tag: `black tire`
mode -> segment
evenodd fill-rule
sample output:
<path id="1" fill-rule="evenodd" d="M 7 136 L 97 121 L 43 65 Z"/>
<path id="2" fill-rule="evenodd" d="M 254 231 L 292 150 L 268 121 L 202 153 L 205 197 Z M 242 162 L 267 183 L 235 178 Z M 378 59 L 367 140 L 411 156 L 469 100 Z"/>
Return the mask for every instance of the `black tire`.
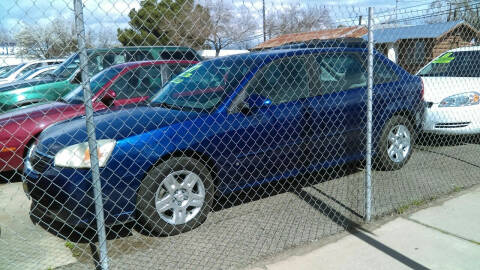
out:
<path id="1" fill-rule="evenodd" d="M 187 157 L 175 157 L 167 160 L 158 165 L 154 166 L 147 174 L 143 180 L 137 192 L 136 207 L 138 223 L 136 227 L 142 233 L 157 236 L 170 236 L 189 231 L 202 224 L 206 219 L 211 207 L 214 189 L 212 178 L 209 169 L 201 162 L 195 159 Z M 182 171 L 191 172 L 198 176 L 203 185 L 205 194 L 202 206 L 198 207 L 199 210 L 193 218 L 182 224 L 172 224 L 163 219 L 157 211 L 155 204 L 157 192 L 161 193 L 163 186 L 160 188 L 161 183 L 168 176 Z M 164 191 L 163 196 L 168 196 L 168 191 Z"/>
<path id="2" fill-rule="evenodd" d="M 415 133 L 411 123 L 406 117 L 400 116 L 396 115 L 398 116 L 394 116 L 387 121 L 383 128 L 377 145 L 375 156 L 373 160 L 373 166 L 376 170 L 387 171 L 399 170 L 407 163 L 411 156 L 413 151 L 413 147 L 415 139 Z M 401 161 L 395 161 L 389 156 L 388 151 L 390 144 L 388 138 L 390 131 L 400 125 L 406 127 L 410 135 L 410 145 L 409 149 L 404 157 Z"/>

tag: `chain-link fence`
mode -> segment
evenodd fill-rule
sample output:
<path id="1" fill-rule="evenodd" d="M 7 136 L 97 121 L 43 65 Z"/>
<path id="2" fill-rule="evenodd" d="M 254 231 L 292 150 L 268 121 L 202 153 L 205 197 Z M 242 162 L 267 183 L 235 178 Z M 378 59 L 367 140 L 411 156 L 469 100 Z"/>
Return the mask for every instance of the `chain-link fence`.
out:
<path id="1" fill-rule="evenodd" d="M 391 10 L 318 5 L 315 1 L 261 1 L 204 0 L 46 1 L 8 1 L 0 3 L 0 172 L 0 269 L 218 269 L 243 268 L 293 247 L 305 245 L 387 215 L 399 214 L 411 207 L 479 183 L 480 83 L 479 3 L 472 1 L 439 1 Z"/>

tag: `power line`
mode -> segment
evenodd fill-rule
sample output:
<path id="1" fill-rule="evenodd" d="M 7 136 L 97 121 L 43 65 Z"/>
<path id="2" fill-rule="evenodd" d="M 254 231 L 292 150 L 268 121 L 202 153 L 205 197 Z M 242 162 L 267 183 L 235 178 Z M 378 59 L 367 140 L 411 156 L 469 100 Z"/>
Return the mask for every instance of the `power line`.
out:
<path id="1" fill-rule="evenodd" d="M 445 8 L 443 10 L 432 12 L 431 13 L 432 9 L 428 7 L 426 8 L 414 10 L 412 12 L 412 8 L 423 6 L 426 4 L 422 4 L 420 5 L 415 5 L 399 9 L 397 15 L 401 16 L 415 12 L 416 13 L 424 13 L 419 15 L 411 16 L 404 18 L 397 19 L 395 23 L 402 23 L 410 21 L 423 20 L 430 18 L 437 17 L 444 15 L 448 15 L 451 9 Z M 260 34 L 257 34 L 246 37 L 243 39 L 236 42 L 231 45 L 237 45 L 242 43 L 260 39 L 264 36 L 264 32 Z M 358 14 L 355 17 L 339 19 L 335 20 L 336 23 L 349 22 L 353 22 L 357 21 Z M 477 1 L 477 3 L 471 4 L 467 10 L 473 10 L 480 7 L 480 1 Z M 278 27 L 271 28 L 273 36 L 274 35 L 280 34 L 282 29 Z M 389 15 L 378 16 L 378 14 L 384 14 L 392 11 L 393 10 L 377 13 L 376 15 L 381 18 L 386 17 Z"/>

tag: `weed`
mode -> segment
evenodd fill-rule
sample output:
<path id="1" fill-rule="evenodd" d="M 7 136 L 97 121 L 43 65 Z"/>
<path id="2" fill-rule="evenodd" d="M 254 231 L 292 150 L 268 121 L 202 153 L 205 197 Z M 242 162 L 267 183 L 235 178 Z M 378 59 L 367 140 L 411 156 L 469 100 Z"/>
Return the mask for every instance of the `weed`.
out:
<path id="1" fill-rule="evenodd" d="M 463 187 L 455 186 L 454 187 L 453 192 L 458 192 L 464 189 Z"/>
<path id="2" fill-rule="evenodd" d="M 75 248 L 75 244 L 71 242 L 67 241 L 66 243 L 65 241 L 65 247 L 69 248 L 72 253 L 73 257 L 78 257 L 82 254 L 81 253 L 78 249 Z"/>

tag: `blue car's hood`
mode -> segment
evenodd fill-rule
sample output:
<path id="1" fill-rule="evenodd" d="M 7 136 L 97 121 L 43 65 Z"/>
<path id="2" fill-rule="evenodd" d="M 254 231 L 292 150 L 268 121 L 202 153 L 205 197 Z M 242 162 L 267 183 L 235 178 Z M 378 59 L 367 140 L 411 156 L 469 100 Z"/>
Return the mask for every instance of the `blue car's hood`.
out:
<path id="1" fill-rule="evenodd" d="M 137 135 L 177 123 L 196 118 L 201 114 L 197 112 L 172 110 L 159 107 L 141 106 L 116 107 L 110 110 L 101 111 L 94 114 L 94 120 L 96 127 L 96 139 L 113 139 L 118 140 Z M 85 116 L 82 116 L 52 125 L 42 132 L 39 138 L 38 150 L 47 154 L 53 155 L 66 146 L 88 141 Z"/>
<path id="2" fill-rule="evenodd" d="M 33 86 L 38 85 L 50 83 L 54 82 L 59 81 L 59 79 L 47 78 L 41 78 L 43 79 L 38 79 L 22 81 L 18 81 L 10 83 L 0 85 L 0 92 L 10 91 L 11 90 L 24 88 Z"/>

